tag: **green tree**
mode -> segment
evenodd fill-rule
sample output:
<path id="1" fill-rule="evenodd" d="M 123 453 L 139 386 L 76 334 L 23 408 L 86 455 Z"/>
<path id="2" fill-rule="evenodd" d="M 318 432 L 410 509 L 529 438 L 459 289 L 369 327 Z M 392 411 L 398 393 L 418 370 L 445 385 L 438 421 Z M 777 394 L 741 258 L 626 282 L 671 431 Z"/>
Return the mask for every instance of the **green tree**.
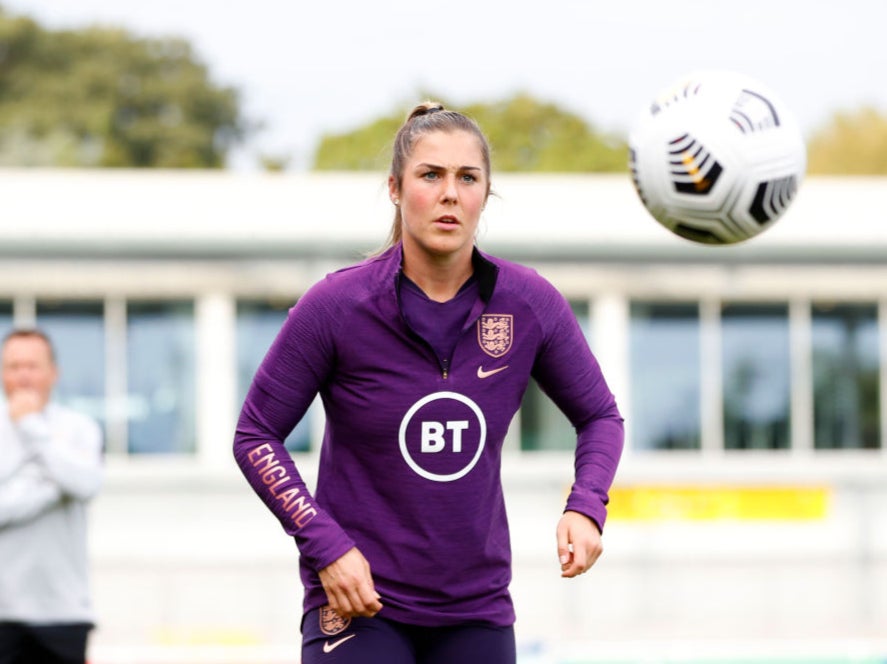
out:
<path id="1" fill-rule="evenodd" d="M 496 170 L 504 171 L 571 172 L 622 172 L 627 170 L 627 145 L 623 138 L 602 134 L 580 117 L 553 104 L 540 101 L 523 92 L 509 99 L 491 104 L 475 104 L 465 107 L 464 112 L 475 119 L 484 130 L 490 142 Z"/>
<path id="2" fill-rule="evenodd" d="M 391 143 L 406 114 L 403 110 L 375 120 L 364 126 L 343 134 L 326 134 L 322 137 L 314 156 L 313 169 L 318 170 L 386 170 L 391 156 Z"/>
<path id="3" fill-rule="evenodd" d="M 0 9 L 0 164 L 10 166 L 215 168 L 223 166 L 228 150 L 245 135 L 245 124 L 240 115 L 238 93 L 233 89 L 212 84 L 206 67 L 198 61 L 188 43 L 180 39 L 141 39 L 118 29 L 46 30 L 29 18 L 12 16 Z"/>
<path id="4" fill-rule="evenodd" d="M 875 108 L 865 107 L 856 111 L 837 113 L 828 124 L 814 133 L 808 142 L 808 174 L 887 175 L 887 115 L 881 115 Z"/>
<path id="5" fill-rule="evenodd" d="M 502 101 L 491 103 L 475 103 L 459 109 L 476 120 L 489 138 L 494 170 L 501 171 L 574 172 L 619 172 L 627 170 L 627 146 L 624 139 L 599 133 L 581 118 L 552 104 L 540 101 L 527 94 L 522 93 Z M 390 143 L 409 110 L 400 109 L 348 133 L 323 135 L 315 154 L 314 168 L 318 170 L 384 170 L 390 161 Z"/>

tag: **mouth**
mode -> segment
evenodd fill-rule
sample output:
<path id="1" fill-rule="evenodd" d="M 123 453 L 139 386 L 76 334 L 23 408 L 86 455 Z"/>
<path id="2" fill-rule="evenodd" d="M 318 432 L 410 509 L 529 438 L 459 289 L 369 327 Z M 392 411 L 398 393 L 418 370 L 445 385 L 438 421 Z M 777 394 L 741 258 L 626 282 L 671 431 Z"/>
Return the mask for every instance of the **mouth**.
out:
<path id="1" fill-rule="evenodd" d="M 440 217 L 435 220 L 436 223 L 451 226 L 459 225 L 459 221 L 456 217 L 448 215 L 443 215 L 445 216 Z"/>

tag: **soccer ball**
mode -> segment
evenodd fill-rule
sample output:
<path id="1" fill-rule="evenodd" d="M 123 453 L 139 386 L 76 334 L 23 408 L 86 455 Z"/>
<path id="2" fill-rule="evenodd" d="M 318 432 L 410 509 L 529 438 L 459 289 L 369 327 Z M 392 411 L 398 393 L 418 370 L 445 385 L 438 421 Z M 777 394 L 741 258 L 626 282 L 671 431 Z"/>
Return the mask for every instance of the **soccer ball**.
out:
<path id="1" fill-rule="evenodd" d="M 733 72 L 711 71 L 690 74 L 665 90 L 638 119 L 629 136 L 630 167 L 635 187 L 642 202 L 653 217 L 669 230 L 685 239 L 704 244 L 732 244 L 752 238 L 774 224 L 792 202 L 801 183 L 806 165 L 806 150 L 800 129 L 783 103 L 769 90 L 753 79 Z"/>

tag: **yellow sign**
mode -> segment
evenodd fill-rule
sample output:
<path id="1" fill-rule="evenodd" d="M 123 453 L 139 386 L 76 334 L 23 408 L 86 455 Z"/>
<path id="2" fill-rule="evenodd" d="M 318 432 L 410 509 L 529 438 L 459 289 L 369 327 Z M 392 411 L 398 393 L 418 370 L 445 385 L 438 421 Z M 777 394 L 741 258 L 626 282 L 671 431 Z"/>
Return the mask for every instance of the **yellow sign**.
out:
<path id="1" fill-rule="evenodd" d="M 628 521 L 658 521 L 679 520 L 702 521 L 725 520 L 804 521 L 824 519 L 827 515 L 831 496 L 830 488 L 819 486 L 681 486 L 649 485 L 614 487 L 610 492 L 609 519 Z"/>

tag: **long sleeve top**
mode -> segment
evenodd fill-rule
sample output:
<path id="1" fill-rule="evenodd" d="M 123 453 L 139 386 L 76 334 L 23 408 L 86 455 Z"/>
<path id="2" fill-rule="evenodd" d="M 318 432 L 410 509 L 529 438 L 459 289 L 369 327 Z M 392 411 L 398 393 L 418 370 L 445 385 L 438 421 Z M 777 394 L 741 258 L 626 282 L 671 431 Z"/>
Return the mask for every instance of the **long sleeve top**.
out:
<path id="1" fill-rule="evenodd" d="M 102 441 L 100 429 L 90 418 L 58 405 L 50 404 L 42 411 L 12 422 L 5 407 L 0 408 L 0 561 L 0 620 L 39 624 L 56 623 L 92 623 L 93 615 L 89 592 L 87 549 L 87 503 L 99 490 L 102 474 Z"/>
<path id="2" fill-rule="evenodd" d="M 478 296 L 457 339 L 451 358 L 442 359 L 406 322 L 398 295 L 402 251 L 399 244 L 381 255 L 332 274 L 309 290 L 296 304 L 256 374 L 244 404 L 235 434 L 234 455 L 247 480 L 298 545 L 306 611 L 327 603 L 317 572 L 357 545 L 369 562 L 385 616 L 415 625 L 446 625 L 475 620 L 505 626 L 515 621 L 508 587 L 511 577 L 511 553 L 500 471 L 502 443 L 532 376 L 576 428 L 575 482 L 564 507 L 585 514 L 603 528 L 609 491 L 623 446 L 623 424 L 613 396 L 566 300 L 536 271 L 474 251 Z M 310 494 L 282 442 L 319 392 L 326 416 L 315 495 Z"/>

